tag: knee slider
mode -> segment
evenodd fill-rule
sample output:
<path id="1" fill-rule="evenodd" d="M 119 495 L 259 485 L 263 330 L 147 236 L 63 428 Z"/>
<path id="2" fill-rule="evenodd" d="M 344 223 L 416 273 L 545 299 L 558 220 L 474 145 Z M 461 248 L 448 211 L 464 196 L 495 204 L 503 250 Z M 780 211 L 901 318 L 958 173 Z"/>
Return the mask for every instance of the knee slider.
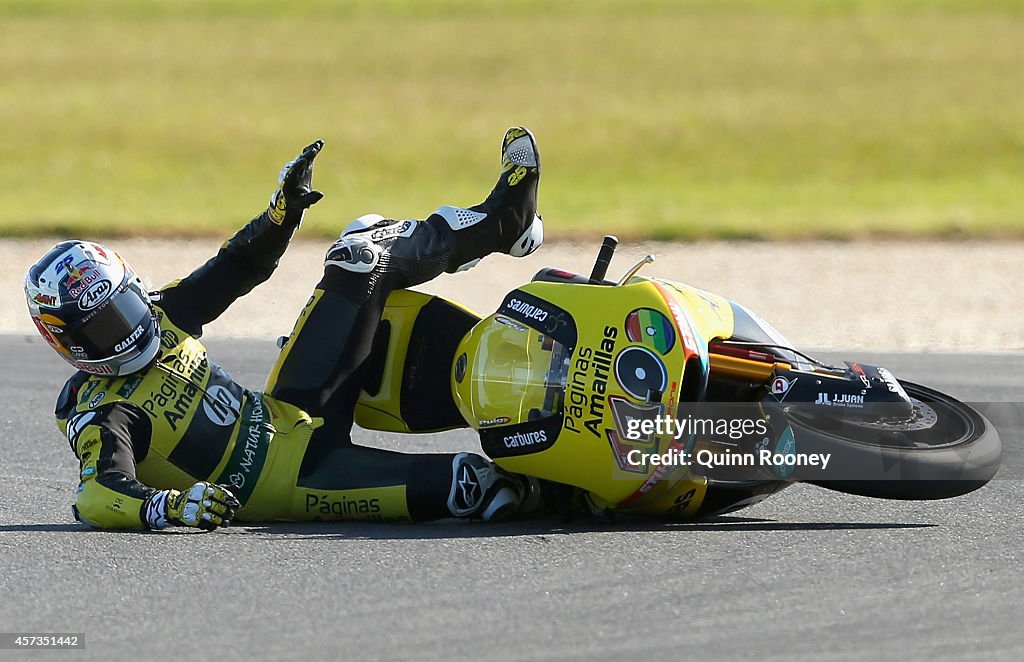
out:
<path id="1" fill-rule="evenodd" d="M 331 247 L 325 260 L 325 266 L 335 266 L 358 273 L 366 273 L 372 271 L 380 261 L 380 256 L 396 238 L 410 236 L 415 229 L 417 222 L 412 220 L 399 220 L 387 219 L 379 214 L 366 214 L 356 219 L 343 230 L 339 238 Z"/>
<path id="2" fill-rule="evenodd" d="M 325 266 L 332 266 L 358 273 L 369 273 L 378 265 L 382 251 L 380 246 L 367 237 L 363 236 L 346 236 L 342 235 L 331 247 L 328 251 L 325 260 Z"/>

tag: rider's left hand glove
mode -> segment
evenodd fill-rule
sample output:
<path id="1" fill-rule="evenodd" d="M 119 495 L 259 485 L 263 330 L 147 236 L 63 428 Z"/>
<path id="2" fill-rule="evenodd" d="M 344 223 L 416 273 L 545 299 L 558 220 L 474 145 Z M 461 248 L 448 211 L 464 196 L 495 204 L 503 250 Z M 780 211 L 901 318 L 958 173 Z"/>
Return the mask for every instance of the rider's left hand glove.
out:
<path id="1" fill-rule="evenodd" d="M 293 227 L 301 222 L 305 210 L 322 199 L 323 193 L 311 189 L 313 165 L 314 160 L 324 144 L 322 140 L 318 140 L 305 148 L 299 156 L 285 165 L 279 176 L 279 187 L 271 198 L 268 214 L 271 221 L 278 225 L 285 224 Z"/>
<path id="2" fill-rule="evenodd" d="M 195 527 L 205 530 L 212 530 L 218 527 L 228 526 L 240 504 L 234 496 L 226 487 L 212 483 L 198 482 L 183 493 L 173 489 L 156 492 L 146 503 L 146 519 L 150 528 L 160 529 L 168 525 Z"/>

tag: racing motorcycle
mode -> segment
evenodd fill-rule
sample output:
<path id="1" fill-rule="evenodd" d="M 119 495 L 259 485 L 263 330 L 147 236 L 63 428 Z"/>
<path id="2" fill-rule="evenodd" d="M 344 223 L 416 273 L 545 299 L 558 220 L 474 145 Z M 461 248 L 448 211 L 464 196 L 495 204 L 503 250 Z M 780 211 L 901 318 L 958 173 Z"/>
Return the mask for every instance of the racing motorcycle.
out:
<path id="1" fill-rule="evenodd" d="M 591 511 L 663 514 L 686 519 L 730 512 L 759 501 L 799 480 L 857 495 L 895 499 L 941 499 L 965 494 L 989 482 L 999 467 L 1002 446 L 995 428 L 976 410 L 934 389 L 898 379 L 885 367 L 853 362 L 830 366 L 798 350 L 756 313 L 724 297 L 682 283 L 638 274 L 654 258 L 647 256 L 614 282 L 605 277 L 618 240 L 606 236 L 589 277 L 554 268 L 541 269 L 531 282 L 508 293 L 495 313 L 483 318 L 455 302 L 406 289 L 392 293 L 376 336 L 354 420 L 363 428 L 417 434 L 471 426 L 479 433 L 483 451 L 505 470 L 531 477 L 582 498 Z"/>

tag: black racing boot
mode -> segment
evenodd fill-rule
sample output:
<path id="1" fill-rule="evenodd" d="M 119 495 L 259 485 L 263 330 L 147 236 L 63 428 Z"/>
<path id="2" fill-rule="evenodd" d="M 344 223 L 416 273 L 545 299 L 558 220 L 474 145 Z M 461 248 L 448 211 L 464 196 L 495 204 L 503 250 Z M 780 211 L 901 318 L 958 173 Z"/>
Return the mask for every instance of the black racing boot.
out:
<path id="1" fill-rule="evenodd" d="M 450 514 L 456 517 L 478 519 L 489 521 L 505 519 L 514 515 L 532 512 L 539 507 L 541 498 L 539 483 L 536 479 L 502 471 L 494 463 L 479 455 L 464 452 L 454 455 L 452 466 L 452 482 L 447 504 Z"/>
<path id="2" fill-rule="evenodd" d="M 513 127 L 507 131 L 502 141 L 501 156 L 501 174 L 493 190 L 483 202 L 468 209 L 445 205 L 435 212 L 427 220 L 447 231 L 451 241 L 451 255 L 447 272 L 453 272 L 470 268 L 483 257 L 493 252 L 502 252 L 519 258 L 531 253 L 543 243 L 543 223 L 537 211 L 537 194 L 540 175 L 540 156 L 534 136 L 525 127 Z"/>

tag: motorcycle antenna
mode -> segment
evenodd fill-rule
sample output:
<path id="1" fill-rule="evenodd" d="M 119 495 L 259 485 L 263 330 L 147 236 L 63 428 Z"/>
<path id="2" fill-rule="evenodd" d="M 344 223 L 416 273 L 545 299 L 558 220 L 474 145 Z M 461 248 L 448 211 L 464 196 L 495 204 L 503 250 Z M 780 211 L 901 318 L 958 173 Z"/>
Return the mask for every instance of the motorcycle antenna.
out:
<path id="1" fill-rule="evenodd" d="M 612 258 L 618 243 L 618 239 L 613 235 L 605 235 L 589 280 L 589 284 L 604 284 L 605 277 Z"/>

